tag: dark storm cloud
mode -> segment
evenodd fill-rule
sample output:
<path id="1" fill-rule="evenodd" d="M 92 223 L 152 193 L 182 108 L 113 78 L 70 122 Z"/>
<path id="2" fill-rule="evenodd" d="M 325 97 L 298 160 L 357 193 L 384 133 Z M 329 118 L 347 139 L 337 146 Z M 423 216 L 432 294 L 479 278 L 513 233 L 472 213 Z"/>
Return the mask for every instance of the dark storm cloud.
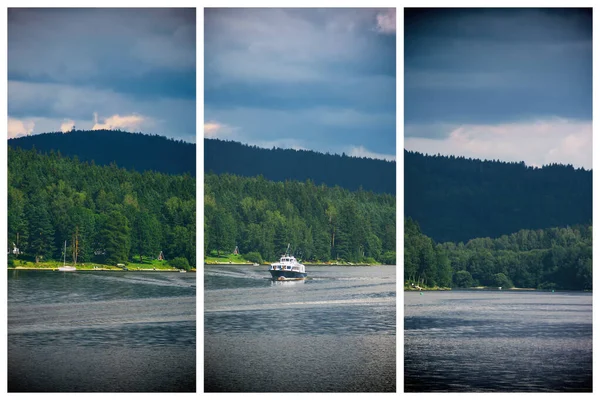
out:
<path id="1" fill-rule="evenodd" d="M 405 13 L 405 117 L 408 124 L 424 121 L 485 122 L 499 122 L 543 115 L 591 119 L 592 22 L 591 10 L 487 9 L 442 9 L 434 10 L 408 9 Z"/>
<path id="2" fill-rule="evenodd" d="M 343 82 L 334 83 L 308 82 L 301 85 L 294 82 L 266 82 L 258 83 L 246 82 L 221 84 L 217 87 L 205 88 L 205 97 L 210 105 L 221 108 L 250 107 L 255 107 L 275 109 L 302 109 L 310 105 L 316 107 L 356 108 L 366 112 L 395 112 L 395 82 L 393 77 L 379 76 L 371 76 L 367 78 L 347 79 Z"/>
<path id="3" fill-rule="evenodd" d="M 211 123 L 208 133 L 210 137 L 227 137 L 254 144 L 294 143 L 294 146 L 339 153 L 361 146 L 379 154 L 393 154 L 395 145 L 395 43 L 395 10 L 385 9 L 205 9 L 205 121 Z M 217 127 L 222 125 L 230 128 L 221 130 L 221 136 Z"/>
<path id="4" fill-rule="evenodd" d="M 476 158 L 521 161 L 538 166 L 556 162 L 591 168 L 592 116 L 592 9 L 488 9 L 405 9 L 405 98 L 405 148 L 429 154 L 450 154 Z"/>
<path id="5" fill-rule="evenodd" d="M 44 120 L 44 124 L 37 123 L 34 134 L 40 132 L 53 120 L 58 121 L 71 118 L 84 120 L 92 127 L 92 113 L 97 112 L 101 119 L 117 114 L 124 115 L 135 114 L 143 116 L 147 124 L 140 126 L 161 134 L 194 140 L 195 112 L 189 112 L 194 109 L 196 76 L 195 71 L 195 9 L 18 9 L 10 8 L 8 12 L 8 48 L 9 118 L 26 118 L 34 122 Z M 182 108 L 190 113 L 184 116 L 187 122 L 172 119 L 171 112 Z"/>

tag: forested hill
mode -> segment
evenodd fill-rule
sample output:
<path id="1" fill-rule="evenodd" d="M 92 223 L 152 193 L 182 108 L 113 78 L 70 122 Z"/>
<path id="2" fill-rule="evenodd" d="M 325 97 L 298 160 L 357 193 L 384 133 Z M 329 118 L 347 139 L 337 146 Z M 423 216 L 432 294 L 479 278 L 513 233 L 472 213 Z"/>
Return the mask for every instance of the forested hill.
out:
<path id="1" fill-rule="evenodd" d="M 388 194 L 377 194 L 366 191 L 351 191 L 337 187 L 318 186 L 310 181 L 304 182 L 293 181 L 275 182 L 267 180 L 263 177 L 243 177 L 226 174 L 218 175 L 205 173 L 204 194 L 205 217 L 204 222 L 204 247 L 206 255 L 232 252 L 235 247 L 248 259 L 274 261 L 285 251 L 288 244 L 292 245 L 291 252 L 306 262 L 340 260 L 351 262 L 358 262 L 395 264 L 396 228 L 396 218 L 395 197 Z"/>
<path id="2" fill-rule="evenodd" d="M 196 190 L 195 179 L 188 175 L 173 175 L 147 171 L 141 173 L 111 166 L 92 165 L 53 153 L 45 156 L 33 150 L 15 149 L 8 147 L 8 183 L 7 212 L 8 226 L 7 247 L 12 250 L 14 242 L 21 252 L 19 258 L 27 260 L 58 260 L 62 258 L 63 242 L 68 241 L 67 253 L 72 255 L 73 235 L 78 233 L 78 260 L 85 263 L 94 262 L 110 264 L 123 263 L 142 257 L 156 258 L 161 250 L 168 261 L 182 256 L 195 267 L 196 209 Z"/>
<path id="3" fill-rule="evenodd" d="M 93 161 L 98 165 L 108 165 L 114 162 L 117 166 L 140 172 L 147 171 L 155 171 L 170 174 L 181 174 L 188 173 L 195 177 L 196 169 L 195 159 L 196 155 L 196 144 L 174 140 L 161 136 L 110 130 L 95 130 L 93 131 L 73 131 L 66 133 L 58 132 L 40 134 L 8 140 L 9 146 L 27 149 L 34 148 L 42 153 L 59 152 L 64 156 L 72 157 L 77 156 L 80 161 Z"/>
<path id="4" fill-rule="evenodd" d="M 477 237 L 497 237 L 524 229 L 540 229 L 579 224 L 590 224 L 592 217 L 592 171 L 555 164 L 538 168 L 528 167 L 523 163 L 511 163 L 495 161 L 484 161 L 451 156 L 429 156 L 405 150 L 404 167 L 404 198 L 405 216 L 418 221 L 423 233 L 438 242 L 464 242 Z"/>
<path id="5" fill-rule="evenodd" d="M 592 290 L 592 245 L 593 229 L 591 225 L 578 225 L 562 228 L 550 228 L 542 230 L 523 230 L 494 239 L 486 238 L 478 238 L 470 240 L 466 243 L 436 243 L 421 232 L 418 223 L 409 218 L 404 221 L 404 276 L 405 284 L 417 283 L 431 287 L 466 287 L 481 286 L 509 288 L 514 287 L 525 288 L 575 290 Z"/>
<path id="6" fill-rule="evenodd" d="M 269 180 L 276 181 L 294 180 L 303 182 L 309 179 L 318 185 L 323 183 L 329 186 L 339 186 L 354 191 L 360 188 L 378 193 L 395 194 L 396 172 L 396 163 L 388 161 L 339 155 L 324 154 L 312 151 L 274 148 L 268 149 L 245 145 L 241 143 L 214 139 L 204 139 L 204 145 L 205 171 L 217 174 L 226 173 L 248 177 L 261 175 Z"/>

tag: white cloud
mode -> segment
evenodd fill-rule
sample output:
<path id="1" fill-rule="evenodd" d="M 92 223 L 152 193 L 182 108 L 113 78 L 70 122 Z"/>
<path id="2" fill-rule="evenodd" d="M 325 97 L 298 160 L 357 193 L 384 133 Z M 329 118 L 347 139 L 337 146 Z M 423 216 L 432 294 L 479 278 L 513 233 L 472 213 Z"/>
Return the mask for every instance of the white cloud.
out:
<path id="1" fill-rule="evenodd" d="M 453 131 L 461 125 L 459 124 L 445 123 L 441 122 L 429 123 L 404 123 L 404 137 L 406 138 L 410 137 L 431 138 L 443 138 L 447 137 L 449 133 Z"/>
<path id="2" fill-rule="evenodd" d="M 363 146 L 352 147 L 347 154 L 354 157 L 362 157 L 392 161 L 395 161 L 396 157 L 395 154 L 385 154 L 373 152 L 368 150 Z"/>
<path id="3" fill-rule="evenodd" d="M 143 124 L 147 122 L 148 118 L 138 115 L 128 115 L 120 116 L 118 113 L 105 119 L 104 123 L 98 123 L 98 114 L 94 111 L 94 124 L 91 130 L 114 129 L 135 130 L 139 130 Z"/>
<path id="4" fill-rule="evenodd" d="M 383 33 L 396 33 L 396 9 L 390 9 L 386 11 L 377 14 L 376 19 L 377 17 L 377 26 L 376 28 L 378 32 Z"/>
<path id="5" fill-rule="evenodd" d="M 75 122 L 72 120 L 66 120 L 60 125 L 61 132 L 65 133 L 69 132 L 73 130 L 75 126 Z"/>
<path id="6" fill-rule="evenodd" d="M 214 121 L 209 121 L 204 123 L 204 138 L 230 140 L 238 139 L 235 133 L 236 128 L 225 124 Z"/>
<path id="7" fill-rule="evenodd" d="M 252 146 L 256 146 L 262 148 L 270 149 L 274 147 L 286 149 L 307 150 L 302 141 L 297 139 L 289 138 L 280 138 L 267 140 L 249 137 L 243 137 L 237 127 L 233 127 L 229 125 L 212 120 L 204 123 L 204 138 L 211 139 L 231 140 L 240 142 Z"/>
<path id="8" fill-rule="evenodd" d="M 527 165 L 540 166 L 553 163 L 570 164 L 576 167 L 592 168 L 592 123 L 588 121 L 577 121 L 558 118 L 551 118 L 543 120 L 492 125 L 462 125 L 449 132 L 447 136 L 441 139 L 418 137 L 404 137 L 404 147 L 408 150 L 429 154 L 437 154 L 461 156 L 480 159 L 498 159 L 504 161 L 524 161 Z"/>
<path id="9" fill-rule="evenodd" d="M 32 133 L 36 123 L 32 120 L 22 120 L 8 117 L 8 125 L 7 130 L 8 134 L 8 138 L 15 138 L 28 135 Z"/>
<path id="10" fill-rule="evenodd" d="M 195 99 L 151 98 L 142 100 L 109 90 L 50 83 L 37 83 L 8 80 L 8 115 L 26 115 L 36 123 L 33 134 L 56 131 L 66 119 L 74 119 L 77 129 L 92 129 L 94 123 L 90 117 L 95 111 L 101 116 L 129 116 L 133 115 L 144 118 L 140 124 L 127 129 L 141 130 L 145 133 L 159 134 L 171 137 L 181 137 L 188 141 L 195 138 L 196 129 L 195 118 L 196 105 Z M 124 126 L 118 120 L 107 118 L 99 123 L 112 125 L 117 128 Z"/>
<path id="11" fill-rule="evenodd" d="M 28 117 L 21 119 L 9 117 L 9 120 L 24 122 L 25 131 L 27 135 L 34 135 L 42 133 L 55 132 L 59 131 L 66 132 L 70 131 L 72 127 L 76 126 L 78 128 L 76 129 L 89 130 L 93 127 L 93 122 L 89 120 L 75 120 L 55 118 L 51 118 L 32 116 L 28 116 Z M 14 132 L 23 131 L 23 129 L 16 129 L 20 127 L 20 123 L 13 123 L 12 128 L 8 128 Z M 59 130 L 56 128 L 58 127 L 62 128 Z"/>

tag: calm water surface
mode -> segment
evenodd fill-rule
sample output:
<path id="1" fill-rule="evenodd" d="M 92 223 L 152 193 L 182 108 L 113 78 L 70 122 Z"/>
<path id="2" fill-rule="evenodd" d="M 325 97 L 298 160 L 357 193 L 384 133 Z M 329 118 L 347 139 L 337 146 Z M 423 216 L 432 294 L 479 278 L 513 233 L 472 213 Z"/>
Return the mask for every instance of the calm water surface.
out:
<path id="1" fill-rule="evenodd" d="M 196 340 L 195 273 L 81 271 L 77 272 L 33 271 L 11 270 L 8 274 L 8 391 L 13 392 L 143 392 L 196 391 Z"/>
<path id="2" fill-rule="evenodd" d="M 272 282 L 266 266 L 205 266 L 204 278 L 205 338 L 205 392 L 393 392 L 396 388 L 395 318 L 396 282 L 395 266 L 367 267 L 328 267 L 306 266 L 310 279 L 305 281 Z"/>
<path id="3" fill-rule="evenodd" d="M 503 392 L 592 392 L 592 295 L 588 293 L 493 291 L 453 291 L 449 292 L 408 292 L 404 293 L 405 307 L 405 392 L 472 392 L 476 391 Z"/>

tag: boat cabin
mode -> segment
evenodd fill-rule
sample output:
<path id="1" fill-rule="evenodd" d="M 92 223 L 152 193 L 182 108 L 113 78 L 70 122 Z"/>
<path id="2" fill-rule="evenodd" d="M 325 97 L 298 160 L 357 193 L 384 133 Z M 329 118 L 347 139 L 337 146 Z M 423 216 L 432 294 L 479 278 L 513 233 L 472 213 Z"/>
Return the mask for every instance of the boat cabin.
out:
<path id="1" fill-rule="evenodd" d="M 285 255 L 280 258 L 279 262 L 271 265 L 271 270 L 278 270 L 298 272 L 305 273 L 305 266 L 297 261 L 295 257 L 287 255 Z"/>

